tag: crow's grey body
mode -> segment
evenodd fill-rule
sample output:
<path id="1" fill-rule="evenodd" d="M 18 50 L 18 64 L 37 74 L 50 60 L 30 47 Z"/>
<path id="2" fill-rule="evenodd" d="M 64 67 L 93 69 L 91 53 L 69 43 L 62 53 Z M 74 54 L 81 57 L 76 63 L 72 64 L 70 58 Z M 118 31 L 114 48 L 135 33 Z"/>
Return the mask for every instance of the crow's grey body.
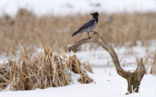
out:
<path id="1" fill-rule="evenodd" d="M 88 38 L 89 36 L 89 32 L 93 32 L 93 30 L 96 26 L 98 22 L 98 13 L 97 12 L 90 15 L 93 15 L 93 18 L 83 25 L 75 32 L 71 35 L 74 36 L 79 33 L 86 32 L 88 32 Z"/>

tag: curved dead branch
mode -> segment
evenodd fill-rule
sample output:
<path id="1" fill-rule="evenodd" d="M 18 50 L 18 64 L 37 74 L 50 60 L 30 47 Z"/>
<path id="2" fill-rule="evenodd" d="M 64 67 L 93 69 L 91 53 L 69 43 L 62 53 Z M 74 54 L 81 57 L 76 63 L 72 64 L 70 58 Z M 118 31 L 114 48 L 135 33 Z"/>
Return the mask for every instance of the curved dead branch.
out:
<path id="1" fill-rule="evenodd" d="M 95 43 L 101 46 L 102 47 L 110 54 L 116 68 L 118 74 L 127 80 L 128 84 L 128 92 L 130 93 L 134 92 L 138 92 L 138 91 L 140 84 L 141 81 L 145 73 L 145 68 L 143 64 L 142 65 L 142 60 L 140 60 L 140 61 L 137 68 L 135 72 L 132 73 L 132 72 L 125 71 L 121 66 L 119 61 L 118 58 L 118 57 L 115 51 L 112 47 L 113 46 L 111 46 L 104 42 L 104 40 L 100 37 L 98 33 L 95 33 L 92 37 L 86 38 L 79 41 L 69 47 L 68 50 L 71 51 L 76 52 L 80 50 L 80 46 L 86 43 Z"/>

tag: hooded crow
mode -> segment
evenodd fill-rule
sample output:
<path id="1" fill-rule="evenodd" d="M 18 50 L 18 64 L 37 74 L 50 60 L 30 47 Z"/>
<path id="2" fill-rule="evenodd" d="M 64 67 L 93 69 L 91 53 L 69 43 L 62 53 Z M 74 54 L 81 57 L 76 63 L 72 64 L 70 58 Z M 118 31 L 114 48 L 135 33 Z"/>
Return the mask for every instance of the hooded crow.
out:
<path id="1" fill-rule="evenodd" d="M 83 25 L 75 32 L 71 35 L 74 36 L 79 33 L 86 32 L 88 32 L 88 37 L 90 37 L 89 34 L 89 32 L 95 32 L 93 30 L 96 26 L 98 23 L 98 16 L 99 16 L 98 12 L 94 12 L 94 13 L 89 14 L 92 15 L 93 18 Z"/>

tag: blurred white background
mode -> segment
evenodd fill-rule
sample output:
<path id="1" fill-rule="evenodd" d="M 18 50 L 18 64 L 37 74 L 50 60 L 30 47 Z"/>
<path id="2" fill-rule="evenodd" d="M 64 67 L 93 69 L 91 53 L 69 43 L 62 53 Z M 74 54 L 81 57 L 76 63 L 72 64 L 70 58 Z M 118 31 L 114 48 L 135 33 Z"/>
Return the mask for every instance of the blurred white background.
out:
<path id="1" fill-rule="evenodd" d="M 93 11 L 97 11 L 109 13 L 124 12 L 122 11 L 129 12 L 156 12 L 156 0 L 0 0 L 0 15 L 7 14 L 14 16 L 17 12 L 19 8 L 25 8 L 31 11 L 35 12 L 35 14 L 40 15 L 48 14 L 61 15 L 69 15 L 77 13 L 84 13 Z"/>

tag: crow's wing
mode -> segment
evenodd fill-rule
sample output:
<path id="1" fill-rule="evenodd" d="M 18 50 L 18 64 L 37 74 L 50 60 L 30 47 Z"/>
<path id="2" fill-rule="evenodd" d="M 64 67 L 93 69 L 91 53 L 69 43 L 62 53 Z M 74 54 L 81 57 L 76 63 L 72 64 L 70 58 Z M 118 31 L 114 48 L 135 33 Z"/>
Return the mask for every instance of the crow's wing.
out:
<path id="1" fill-rule="evenodd" d="M 96 21 L 94 18 L 92 19 L 80 27 L 77 31 L 72 34 L 72 36 L 76 36 L 75 35 L 84 31 L 88 29 L 88 28 L 93 26 Z"/>
<path id="2" fill-rule="evenodd" d="M 81 31 L 93 26 L 96 21 L 94 20 L 96 19 L 92 19 L 80 27 L 78 31 L 81 32 Z"/>

